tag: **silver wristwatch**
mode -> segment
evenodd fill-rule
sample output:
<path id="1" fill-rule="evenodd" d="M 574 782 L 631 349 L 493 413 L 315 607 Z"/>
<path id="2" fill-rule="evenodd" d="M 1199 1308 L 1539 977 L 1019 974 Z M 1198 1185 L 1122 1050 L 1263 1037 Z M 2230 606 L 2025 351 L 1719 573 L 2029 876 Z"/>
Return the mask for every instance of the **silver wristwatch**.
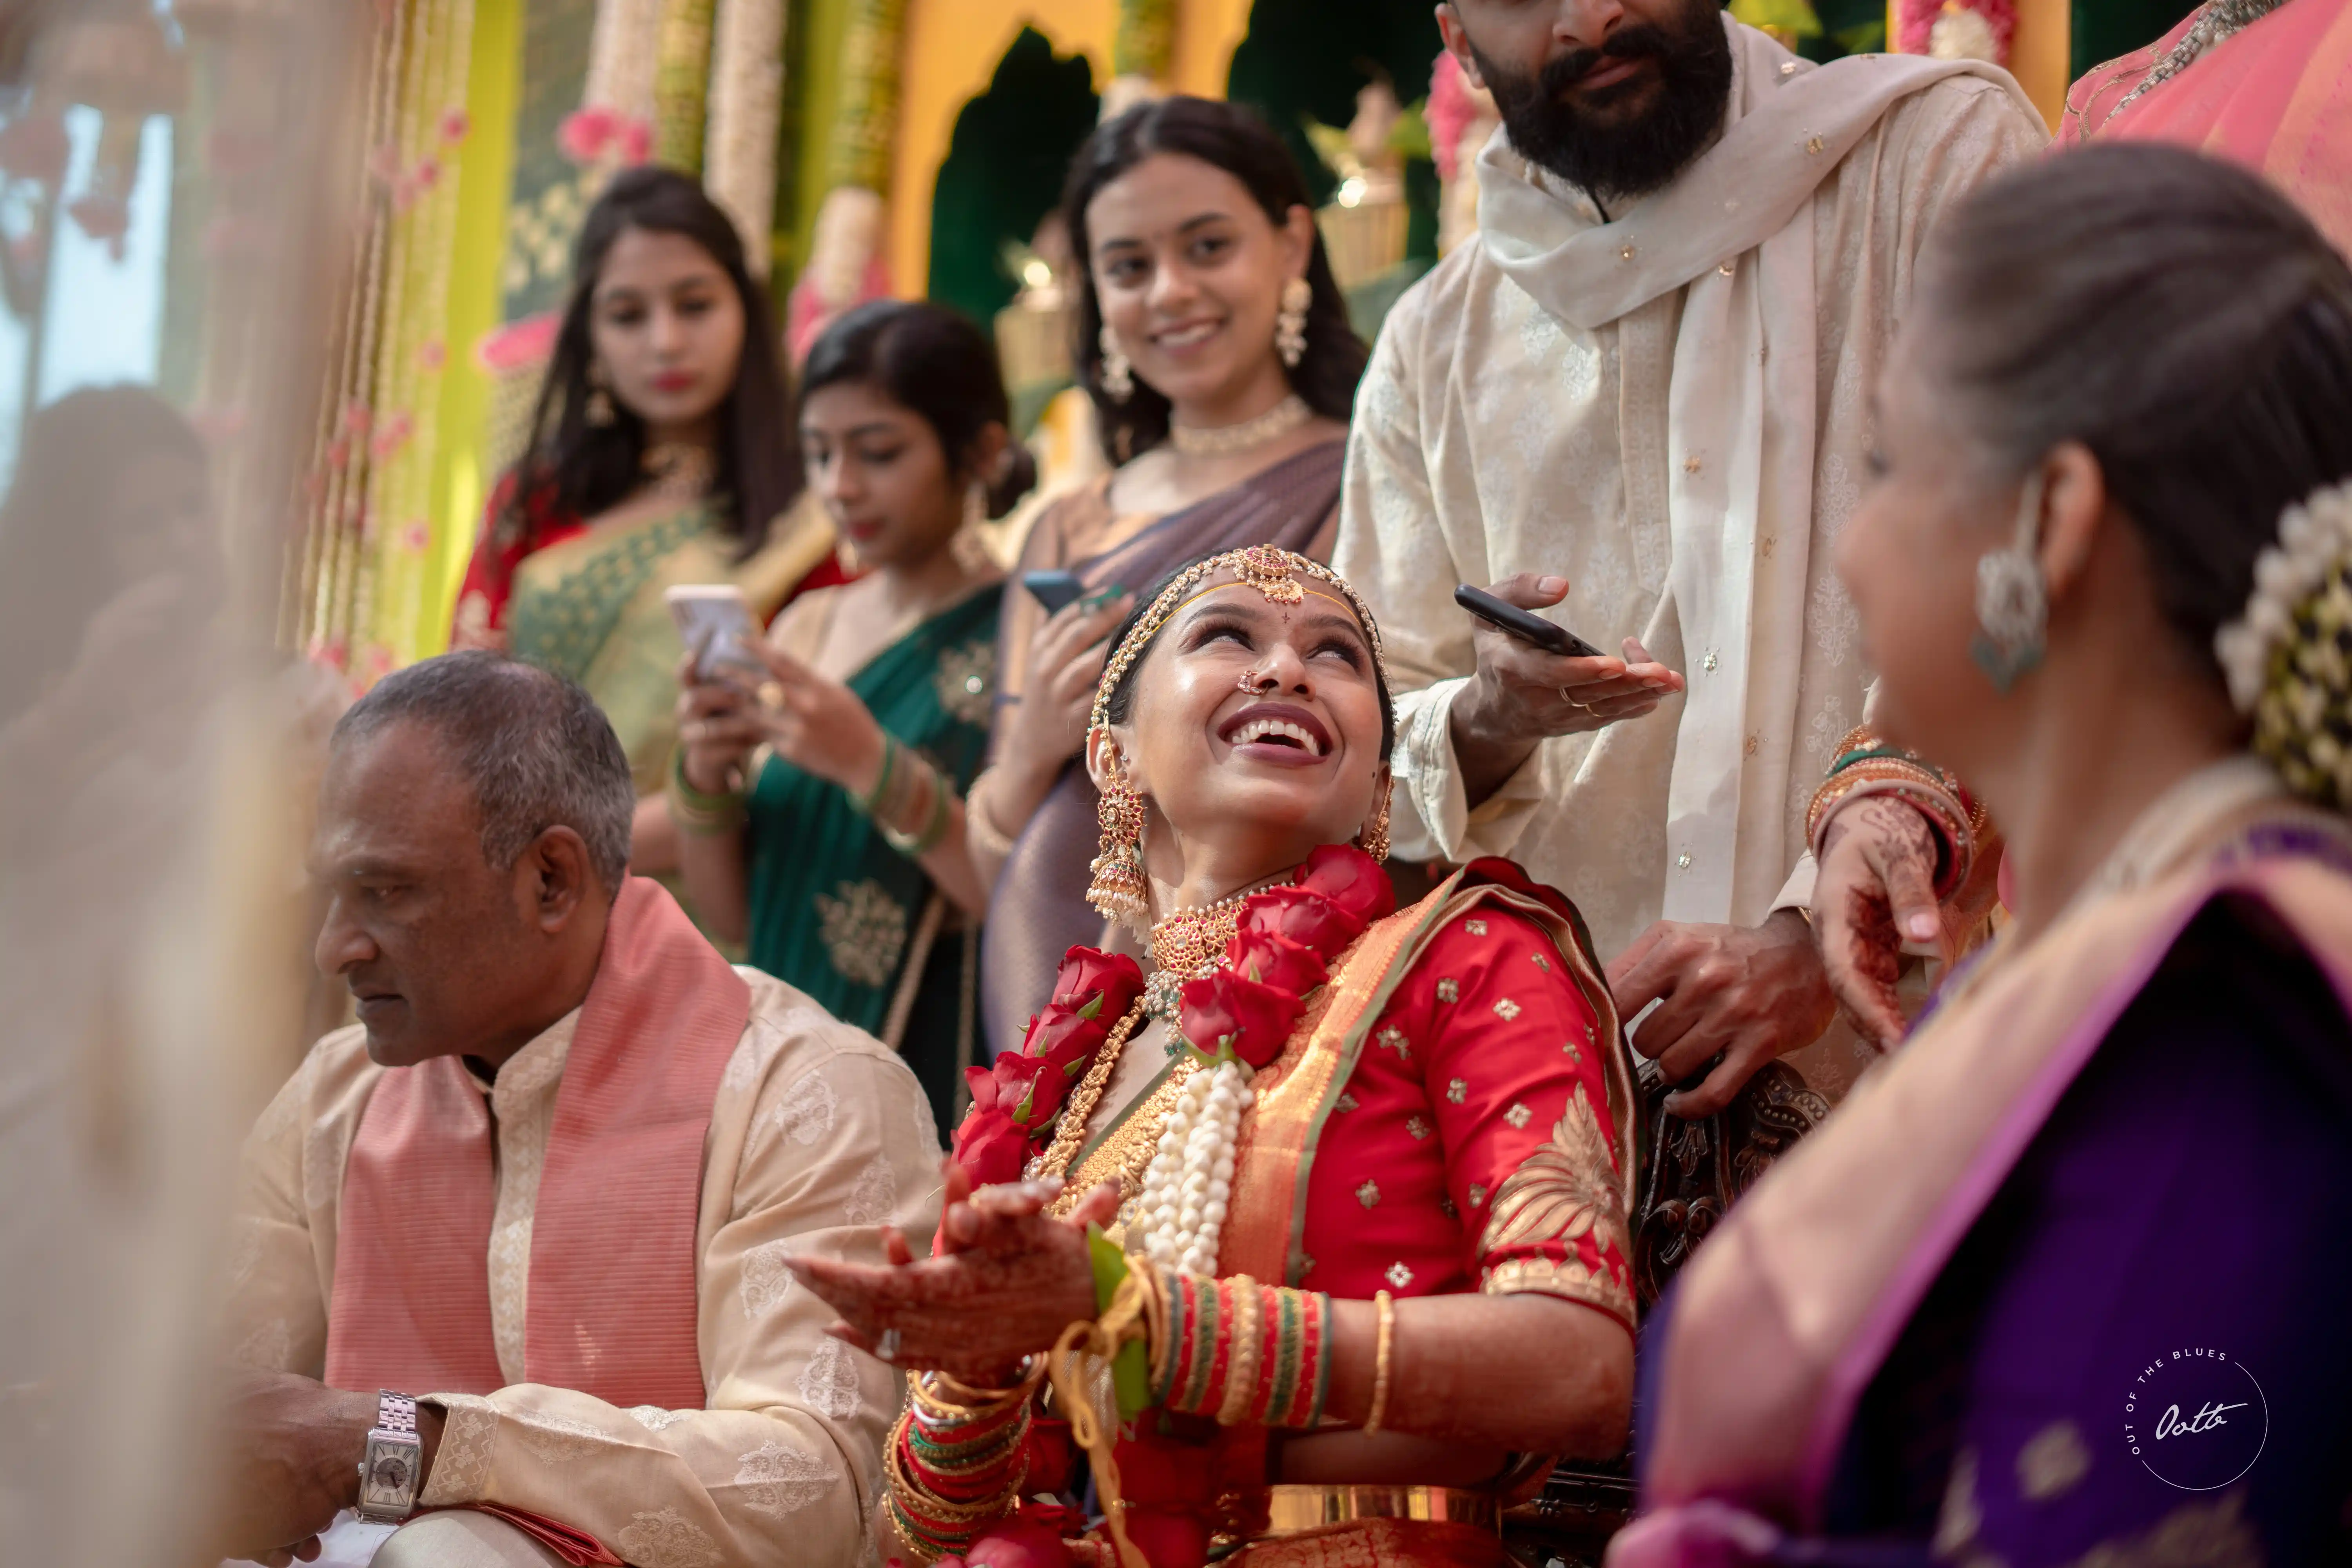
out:
<path id="1" fill-rule="evenodd" d="M 380 1391 L 378 1423 L 367 1435 L 364 1457 L 359 1468 L 359 1490 L 356 1511 L 361 1518 L 378 1523 L 397 1523 L 406 1520 L 415 1508 L 421 1466 L 421 1444 L 416 1426 L 417 1400 L 406 1394 Z"/>

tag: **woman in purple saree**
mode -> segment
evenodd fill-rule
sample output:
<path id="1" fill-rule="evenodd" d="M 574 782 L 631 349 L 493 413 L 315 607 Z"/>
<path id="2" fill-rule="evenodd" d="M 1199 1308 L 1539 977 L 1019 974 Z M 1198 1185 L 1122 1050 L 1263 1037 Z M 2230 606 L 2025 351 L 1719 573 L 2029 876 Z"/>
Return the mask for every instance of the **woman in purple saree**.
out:
<path id="1" fill-rule="evenodd" d="M 1946 223 L 1879 395 L 1880 476 L 1839 544 L 1838 568 L 1862 616 L 1883 733 L 1960 772 L 1990 804 L 2008 837 L 2011 920 L 1885 1065 L 1750 1194 L 1694 1259 L 1645 1331 L 1639 1430 L 1645 1515 L 1612 1544 L 1611 1568 L 1756 1563 L 2295 1564 L 2352 1561 L 2352 272 L 2301 214 L 2252 175 L 2168 146 L 2094 147 L 1995 181 Z"/>
<path id="2" fill-rule="evenodd" d="M 1076 154 L 1063 207 L 1079 264 L 1076 374 L 1090 396 L 1112 473 L 1050 506 L 1032 526 L 1002 615 L 998 705 L 990 764 L 968 797 L 975 865 L 994 888 L 982 952 L 982 1018 L 992 1049 L 1017 1047 L 1029 1017 L 1045 1004 L 1066 949 L 1104 941 L 1104 922 L 1084 900 L 1097 833 L 1095 790 L 1076 760 L 1109 634 L 1141 587 L 1192 559 L 1265 542 L 1328 560 L 1336 526 L 1346 427 L 1368 352 L 1353 331 L 1312 216 L 1306 184 L 1282 142 L 1246 109 L 1181 96 L 1142 105 L 1100 126 Z M 1068 573 L 1081 596 L 1065 607 L 1045 605 L 1022 582 L 1036 572 Z"/>

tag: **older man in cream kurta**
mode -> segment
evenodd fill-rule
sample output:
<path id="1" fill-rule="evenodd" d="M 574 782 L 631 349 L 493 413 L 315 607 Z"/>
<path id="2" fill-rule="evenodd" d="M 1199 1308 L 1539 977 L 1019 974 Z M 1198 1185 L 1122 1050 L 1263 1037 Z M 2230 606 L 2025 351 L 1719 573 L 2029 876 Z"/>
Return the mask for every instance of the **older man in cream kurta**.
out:
<path id="1" fill-rule="evenodd" d="M 498 1131 L 489 1278 L 497 1358 L 509 1385 L 487 1394 L 432 1394 L 447 1422 L 419 1508 L 495 1503 L 583 1531 L 639 1568 L 708 1568 L 719 1563 L 847 1563 L 866 1560 L 866 1521 L 882 1489 L 881 1447 L 904 1395 L 898 1373 L 823 1333 L 833 1311 L 793 1282 L 783 1263 L 791 1254 L 879 1261 L 881 1225 L 926 1237 L 937 1224 L 940 1142 L 926 1097 L 896 1055 L 781 982 L 748 967 L 736 971 L 751 989 L 750 1020 L 721 1077 L 706 1132 L 696 1248 L 706 1409 L 618 1408 L 584 1394 L 528 1383 L 522 1371 L 534 1205 L 577 1010 L 521 1049 L 483 1089 Z M 253 1131 L 233 1254 L 236 1360 L 256 1368 L 320 1375 L 326 1351 L 346 1155 L 381 1069 L 372 1063 L 357 1026 L 322 1038 Z M 371 1540 L 390 1531 L 346 1523 L 340 1531 Z"/>
<path id="2" fill-rule="evenodd" d="M 1396 848 L 1409 858 L 1507 854 L 1573 896 L 1612 958 L 1658 920 L 1751 926 L 1806 899 L 1803 812 L 1840 737 L 1864 716 L 1856 620 L 1831 571 L 1831 546 L 1866 480 L 1869 395 L 1936 216 L 1995 170 L 2036 153 L 2046 133 L 2011 79 L 1992 68 L 1895 57 L 1858 57 L 1818 68 L 1725 16 L 1736 74 L 1721 133 L 1665 184 L 1611 211 L 1496 134 L 1480 157 L 1480 235 L 1448 256 L 1390 314 L 1359 397 L 1335 563 L 1371 602 L 1400 686 Z M 1549 617 L 1604 648 L 1633 637 L 1688 683 L 1652 715 L 1548 740 L 1483 802 L 1470 799 L 1457 757 L 1452 710 L 1475 668 L 1472 623 L 1451 591 L 1524 574 L 1565 577 L 1572 586 Z M 1842 1027 L 1799 1061 L 1816 1086 L 1839 1093 L 1864 1053 Z M 1479 23 L 1480 5 L 1459 0 L 1451 32 Z M 1563 4 L 1561 29 L 1584 25 L 1579 6 Z"/>

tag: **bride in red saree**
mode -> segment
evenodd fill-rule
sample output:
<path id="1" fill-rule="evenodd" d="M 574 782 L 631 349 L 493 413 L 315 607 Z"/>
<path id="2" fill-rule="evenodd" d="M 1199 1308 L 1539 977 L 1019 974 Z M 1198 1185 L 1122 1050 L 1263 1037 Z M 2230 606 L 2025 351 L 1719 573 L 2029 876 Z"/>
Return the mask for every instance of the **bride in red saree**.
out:
<path id="1" fill-rule="evenodd" d="M 1605 1458 L 1622 1451 L 1629 1412 L 1633 1322 L 1625 1214 L 1632 1093 L 1609 992 L 1572 906 L 1505 861 L 1477 862 L 1402 911 L 1382 872 L 1392 719 L 1375 625 L 1347 584 L 1307 558 L 1262 546 L 1193 563 L 1143 597 L 1112 643 L 1086 755 L 1105 803 L 1093 898 L 1149 938 L 1150 974 L 1128 957 L 1074 948 L 1020 1050 L 973 1074 L 974 1106 L 958 1134 L 936 1256 L 881 1267 L 795 1266 L 844 1318 L 837 1335 L 910 1371 L 911 1406 L 892 1437 L 886 1554 L 912 1562 L 1101 1563 L 1187 1568 L 1229 1552 L 1250 1567 L 1351 1563 L 1500 1564 L 1500 1509 L 1560 1456 Z M 1103 1524 L 1087 1532 L 1073 1451 L 1085 1450 Z"/>

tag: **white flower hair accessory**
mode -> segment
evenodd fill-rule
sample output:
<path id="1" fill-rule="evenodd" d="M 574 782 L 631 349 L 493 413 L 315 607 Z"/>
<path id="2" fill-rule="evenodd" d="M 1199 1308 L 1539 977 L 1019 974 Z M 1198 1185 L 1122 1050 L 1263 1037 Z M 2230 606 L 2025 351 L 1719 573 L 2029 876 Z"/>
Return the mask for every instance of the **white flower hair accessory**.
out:
<path id="1" fill-rule="evenodd" d="M 2255 585 L 2242 617 L 2216 632 L 2214 647 L 2234 705 L 2241 713 L 2252 715 L 2296 633 L 2300 615 L 2352 558 L 2352 480 L 2319 489 L 2303 502 L 2289 508 L 2282 518 L 2278 542 L 2263 551 L 2256 562 Z"/>

